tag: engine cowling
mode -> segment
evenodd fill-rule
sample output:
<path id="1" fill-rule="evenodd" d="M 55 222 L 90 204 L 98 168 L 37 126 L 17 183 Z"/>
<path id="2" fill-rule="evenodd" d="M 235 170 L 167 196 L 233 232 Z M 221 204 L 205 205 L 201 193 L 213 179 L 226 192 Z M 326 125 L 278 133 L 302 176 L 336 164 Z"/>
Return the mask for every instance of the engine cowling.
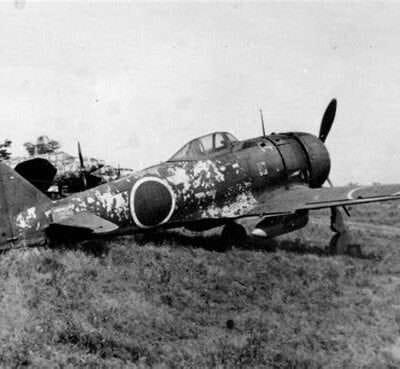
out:
<path id="1" fill-rule="evenodd" d="M 317 137 L 313 135 L 306 133 L 294 133 L 294 136 L 301 145 L 306 154 L 308 162 L 309 170 L 309 184 L 311 188 L 316 188 L 321 187 L 328 177 L 329 175 L 331 166 L 330 161 L 330 157 L 327 149 L 323 142 Z"/>
<path id="2" fill-rule="evenodd" d="M 304 178 L 311 188 L 317 188 L 321 187 L 328 177 L 330 170 L 330 158 L 327 149 L 322 141 L 317 137 L 309 133 L 295 132 L 273 134 L 267 137 L 269 141 L 274 144 L 279 153 L 281 162 L 283 166 L 283 171 L 286 175 L 286 178 L 293 178 L 298 172 L 303 173 Z"/>

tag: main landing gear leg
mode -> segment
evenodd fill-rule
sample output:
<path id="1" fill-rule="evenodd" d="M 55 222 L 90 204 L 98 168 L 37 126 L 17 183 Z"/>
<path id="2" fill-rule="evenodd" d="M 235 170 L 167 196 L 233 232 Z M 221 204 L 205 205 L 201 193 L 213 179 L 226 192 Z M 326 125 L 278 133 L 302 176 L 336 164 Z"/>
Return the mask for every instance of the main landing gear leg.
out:
<path id="1" fill-rule="evenodd" d="M 219 250 L 224 251 L 233 247 L 234 246 L 241 246 L 247 238 L 247 234 L 246 230 L 243 226 L 239 224 L 234 222 L 230 222 L 225 225 L 222 231 L 221 238 L 221 246 Z"/>
<path id="2" fill-rule="evenodd" d="M 342 210 L 337 207 L 331 207 L 331 230 L 336 233 L 332 237 L 330 241 L 329 248 L 330 253 L 334 255 L 339 255 L 348 254 L 356 256 L 359 256 L 361 253 L 360 245 L 352 244 L 352 237 L 349 229 L 344 220 L 344 215 Z"/>

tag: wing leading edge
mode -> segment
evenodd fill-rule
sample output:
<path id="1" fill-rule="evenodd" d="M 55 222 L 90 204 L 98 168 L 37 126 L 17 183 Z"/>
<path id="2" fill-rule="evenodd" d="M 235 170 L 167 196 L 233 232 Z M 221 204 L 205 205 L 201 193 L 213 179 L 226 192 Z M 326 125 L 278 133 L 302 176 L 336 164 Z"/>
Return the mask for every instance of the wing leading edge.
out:
<path id="1" fill-rule="evenodd" d="M 400 200 L 400 184 L 396 185 L 358 186 L 351 186 L 324 188 L 313 189 L 302 185 L 297 185 L 287 188 L 279 188 L 275 190 L 262 193 L 258 198 L 255 207 L 249 211 L 248 215 L 267 215 L 275 213 L 291 213 L 300 210 L 313 210 L 340 206 L 353 205 L 394 200 Z"/>

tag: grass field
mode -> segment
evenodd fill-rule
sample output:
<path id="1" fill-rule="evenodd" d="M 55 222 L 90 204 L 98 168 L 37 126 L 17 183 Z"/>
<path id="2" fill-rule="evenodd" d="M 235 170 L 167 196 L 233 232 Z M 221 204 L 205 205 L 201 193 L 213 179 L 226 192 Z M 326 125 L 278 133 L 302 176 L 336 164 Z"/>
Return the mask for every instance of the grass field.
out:
<path id="1" fill-rule="evenodd" d="M 0 256 L 0 366 L 6 368 L 297 368 L 400 368 L 400 227 L 398 233 L 367 227 L 355 230 L 355 239 L 363 248 L 363 257 L 329 256 L 324 249 L 331 235 L 328 224 L 319 222 L 308 225 L 305 229 L 281 237 L 276 241 L 221 253 L 212 250 L 212 246 L 219 242 L 215 235 L 190 237 L 172 233 L 138 241 L 131 237 L 123 237 L 103 243 L 89 250 L 80 245 L 73 249 L 54 250 L 37 248 L 7 252 Z M 354 222 L 400 226 L 399 204 L 363 205 L 352 210 Z M 317 212 L 315 219 L 328 219 L 328 212 Z M 265 246 L 274 247 L 276 251 L 268 251 Z"/>

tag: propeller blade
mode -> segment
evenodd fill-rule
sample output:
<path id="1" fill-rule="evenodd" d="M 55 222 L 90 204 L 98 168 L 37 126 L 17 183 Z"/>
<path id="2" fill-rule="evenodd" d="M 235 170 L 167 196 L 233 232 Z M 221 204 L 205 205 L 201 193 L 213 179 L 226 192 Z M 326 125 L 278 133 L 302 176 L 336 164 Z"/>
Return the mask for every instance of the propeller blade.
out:
<path id="1" fill-rule="evenodd" d="M 81 169 L 85 169 L 83 156 L 82 154 L 80 142 L 78 140 L 77 146 L 78 144 L 78 153 L 80 164 Z"/>
<path id="2" fill-rule="evenodd" d="M 327 107 L 324 113 L 321 123 L 319 135 L 319 139 L 324 143 L 326 139 L 333 124 L 334 119 L 335 117 L 337 105 L 337 100 L 333 98 Z"/>
<path id="3" fill-rule="evenodd" d="M 80 165 L 80 175 L 84 189 L 87 189 L 87 184 L 88 186 L 86 174 L 87 175 L 83 157 L 81 147 L 79 140 L 77 144 L 78 146 L 78 154 Z"/>

